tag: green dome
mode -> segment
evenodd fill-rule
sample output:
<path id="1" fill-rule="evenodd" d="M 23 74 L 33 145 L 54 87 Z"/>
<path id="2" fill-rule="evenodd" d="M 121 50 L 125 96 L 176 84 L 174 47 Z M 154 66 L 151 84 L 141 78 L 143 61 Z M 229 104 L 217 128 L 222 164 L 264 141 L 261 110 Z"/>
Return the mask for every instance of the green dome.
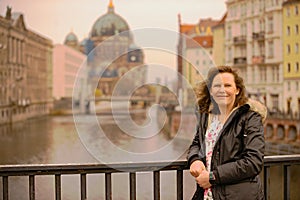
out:
<path id="1" fill-rule="evenodd" d="M 108 8 L 108 12 L 105 14 L 99 17 L 94 24 L 91 31 L 91 37 L 106 36 L 112 36 L 116 34 L 118 34 L 124 31 L 129 31 L 129 27 L 126 21 L 120 16 L 114 12 L 114 10 L 113 6 Z"/>
<path id="2" fill-rule="evenodd" d="M 72 32 L 70 32 L 66 37 L 64 43 L 64 44 L 73 43 L 78 43 L 78 39 L 76 35 Z"/>

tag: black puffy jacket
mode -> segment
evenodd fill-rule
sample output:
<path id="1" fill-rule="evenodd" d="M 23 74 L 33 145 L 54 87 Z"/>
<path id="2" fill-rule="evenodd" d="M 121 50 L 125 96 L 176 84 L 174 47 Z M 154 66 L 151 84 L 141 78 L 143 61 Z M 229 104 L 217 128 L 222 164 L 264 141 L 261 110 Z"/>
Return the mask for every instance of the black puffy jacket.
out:
<path id="1" fill-rule="evenodd" d="M 216 184 L 212 186 L 213 200 L 220 200 L 226 199 L 233 200 L 255 200 L 264 198 L 262 187 L 258 174 L 261 172 L 263 165 L 264 149 L 265 145 L 264 136 L 264 130 L 262 120 L 262 116 L 257 112 L 251 110 L 249 105 L 246 104 L 233 111 L 224 125 L 221 131 L 214 147 L 211 162 L 211 169 L 216 177 Z M 208 124 L 208 113 L 199 114 L 199 121 L 196 134 L 190 147 L 187 158 L 189 166 L 194 160 L 201 160 L 205 165 L 205 135 Z M 194 199 L 203 199 L 203 189 L 197 185 L 197 190 L 194 196 Z"/>

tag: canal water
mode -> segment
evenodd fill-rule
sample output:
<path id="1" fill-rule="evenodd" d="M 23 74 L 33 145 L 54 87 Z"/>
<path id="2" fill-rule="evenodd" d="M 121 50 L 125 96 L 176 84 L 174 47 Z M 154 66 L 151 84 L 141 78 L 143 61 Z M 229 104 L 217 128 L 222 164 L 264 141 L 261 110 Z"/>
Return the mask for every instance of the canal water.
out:
<path id="1" fill-rule="evenodd" d="M 111 146 L 115 146 L 130 154 L 135 153 L 135 154 L 153 152 L 166 146 L 171 146 L 172 151 L 164 151 L 165 155 L 160 155 L 166 159 L 178 157 L 178 160 L 185 158 L 185 152 L 188 147 L 190 142 L 181 140 L 173 141 L 162 131 L 150 137 L 145 138 L 132 137 L 126 134 L 116 126 L 116 120 L 126 124 L 127 120 L 122 114 L 114 118 L 108 114 L 96 116 L 99 124 L 91 123 L 93 115 L 82 115 L 79 126 L 85 126 L 86 133 L 89 137 L 94 137 L 95 133 L 99 135 L 99 125 L 106 134 L 102 137 L 103 141 L 96 142 L 100 150 L 96 152 L 104 155 L 98 157 L 92 154 L 80 138 L 82 134 L 78 134 L 74 121 L 73 116 L 51 116 L 33 119 L 11 125 L 0 126 L 0 164 L 50 164 L 73 163 L 105 163 L 107 158 L 114 157 L 116 162 L 121 155 L 116 155 Z M 80 175 L 66 175 L 62 177 L 62 199 L 71 200 L 80 199 Z M 29 199 L 28 190 L 28 177 L 9 177 L 9 195 L 10 199 L 17 200 Z M 46 200 L 54 199 L 54 176 L 36 176 L 36 199 Z M 149 172 L 137 173 L 137 199 L 153 199 L 153 174 Z M 112 174 L 113 189 L 112 189 L 113 199 L 129 199 L 129 175 L 125 173 Z M 104 175 L 97 175 L 93 174 L 87 176 L 87 189 L 88 199 L 105 199 Z M 161 172 L 161 199 L 176 199 L 176 176 L 175 172 Z M 195 182 L 189 174 L 185 171 L 184 178 L 184 199 L 189 199 L 193 193 L 195 188 Z M 133 121 L 139 125 L 146 124 L 147 120 L 144 112 L 131 115 Z M 153 130 L 149 127 L 149 132 L 156 132 Z M 0 184 L 0 188 L 2 191 L 2 186 L 1 179 Z M 93 142 L 93 138 L 88 139 Z"/>
<path id="2" fill-rule="evenodd" d="M 150 133 L 158 132 L 157 134 L 148 136 L 134 137 L 136 129 L 134 127 L 130 135 L 126 134 L 116 125 L 116 121 L 126 124 L 130 122 L 127 116 L 121 114 L 114 118 L 108 113 L 97 116 L 97 123 L 93 123 L 93 115 L 82 115 L 78 122 L 77 127 L 84 127 L 86 138 L 90 143 L 83 142 L 81 137 L 85 137 L 83 133 L 78 134 L 78 130 L 75 125 L 73 116 L 51 116 L 33 119 L 11 125 L 6 125 L 0 126 L 0 164 L 50 164 L 73 163 L 105 163 L 108 161 L 118 161 L 122 156 L 132 154 L 145 154 L 153 152 L 166 146 L 171 147 L 160 157 L 148 157 L 148 159 L 160 160 L 160 158 L 173 160 L 177 158 L 181 160 L 185 159 L 185 152 L 191 142 L 187 140 L 176 140 L 170 139 L 166 133 L 157 126 L 147 127 Z M 80 199 L 80 175 L 64 175 L 62 178 L 62 199 L 67 200 L 73 200 Z M 55 199 L 54 182 L 54 176 L 36 176 L 36 199 L 41 200 Z M 9 177 L 9 197 L 13 200 L 18 200 L 29 199 L 28 190 L 28 177 Z M 95 174 L 87 175 L 87 194 L 89 200 L 100 199 L 105 199 L 104 175 Z M 153 174 L 149 172 L 141 172 L 137 174 L 137 198 L 142 200 L 153 199 Z M 120 200 L 125 200 L 129 199 L 129 175 L 125 173 L 112 174 L 113 187 L 112 192 L 113 199 Z M 161 172 L 161 199 L 166 200 L 171 200 L 176 199 L 176 176 L 175 172 Z M 282 196 L 282 167 L 276 167 L 271 170 L 271 193 L 270 199 L 283 199 L 278 197 Z M 292 182 L 291 199 L 299 199 L 298 188 L 300 181 L 300 167 L 296 166 L 291 168 L 291 180 Z M 184 199 L 190 199 L 195 189 L 195 182 L 186 170 L 184 173 Z M 139 126 L 148 123 L 145 113 L 141 112 L 132 114 L 131 117 Z M 91 153 L 91 148 L 87 148 L 87 145 L 94 146 L 98 150 Z M 118 147 L 125 154 L 121 154 L 112 147 Z M 2 180 L 0 180 L 0 191 L 2 191 Z M 102 133 L 104 133 L 99 139 L 95 137 Z M 103 131 L 99 131 L 99 125 Z"/>

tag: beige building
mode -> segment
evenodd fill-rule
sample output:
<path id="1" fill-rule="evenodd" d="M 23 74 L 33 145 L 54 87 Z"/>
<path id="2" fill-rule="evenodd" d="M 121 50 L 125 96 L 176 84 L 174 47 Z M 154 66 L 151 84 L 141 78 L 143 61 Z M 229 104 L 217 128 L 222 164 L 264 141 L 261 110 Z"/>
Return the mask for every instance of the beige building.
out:
<path id="1" fill-rule="evenodd" d="M 270 0 L 263 1 L 259 0 L 228 0 L 226 2 L 228 14 L 225 23 L 225 43 L 226 63 L 238 69 L 244 78 L 249 95 L 250 96 L 259 100 L 266 104 L 269 109 L 276 111 L 283 110 L 283 78 L 282 31 L 282 6 L 283 0 L 274 1 Z"/>
<path id="2" fill-rule="evenodd" d="M 0 84 L 0 123 L 9 123 L 26 119 L 31 117 L 35 117 L 47 114 L 52 105 L 52 41 L 26 28 L 23 14 L 19 13 L 13 13 L 10 7 L 7 7 L 7 11 L 5 17 L 0 16 Z"/>

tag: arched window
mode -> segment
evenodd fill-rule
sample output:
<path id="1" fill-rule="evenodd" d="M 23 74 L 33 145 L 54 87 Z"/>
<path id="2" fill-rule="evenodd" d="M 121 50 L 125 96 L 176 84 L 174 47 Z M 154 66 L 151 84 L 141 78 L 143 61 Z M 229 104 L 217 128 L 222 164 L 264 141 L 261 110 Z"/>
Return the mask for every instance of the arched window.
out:
<path id="1" fill-rule="evenodd" d="M 277 135 L 276 133 L 277 139 L 283 140 L 281 139 L 284 139 L 285 136 L 284 131 L 284 126 L 280 125 L 277 127 Z"/>

